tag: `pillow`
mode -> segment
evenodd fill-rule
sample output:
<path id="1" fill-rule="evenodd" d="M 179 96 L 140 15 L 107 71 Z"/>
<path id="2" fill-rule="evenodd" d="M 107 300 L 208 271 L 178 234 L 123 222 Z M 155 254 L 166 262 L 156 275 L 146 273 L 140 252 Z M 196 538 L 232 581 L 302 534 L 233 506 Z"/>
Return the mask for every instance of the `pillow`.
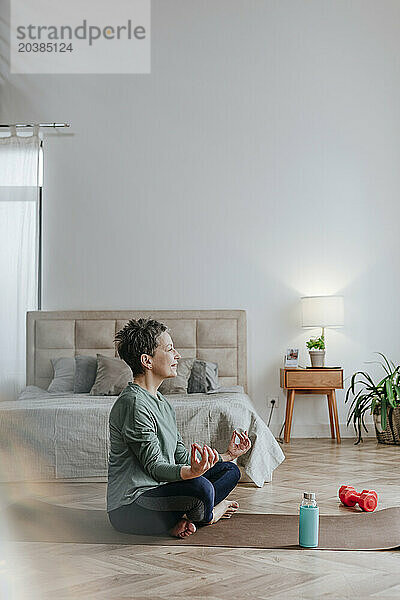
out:
<path id="1" fill-rule="evenodd" d="M 90 391 L 90 395 L 119 395 L 128 384 L 133 379 L 131 370 L 125 362 L 118 358 L 111 358 L 97 353 L 97 371 L 95 381 Z"/>
<path id="2" fill-rule="evenodd" d="M 213 362 L 210 362 L 206 361 L 206 373 L 207 391 L 213 390 L 217 389 L 219 385 L 218 382 L 218 364 Z"/>
<path id="3" fill-rule="evenodd" d="M 218 367 L 217 363 L 195 359 L 188 385 L 188 393 L 206 393 L 218 389 L 219 384 L 218 381 Z"/>
<path id="4" fill-rule="evenodd" d="M 195 359 L 190 376 L 188 383 L 187 391 L 189 394 L 196 393 L 207 393 L 206 368 L 206 362 L 201 360 Z"/>
<path id="5" fill-rule="evenodd" d="M 51 382 L 48 388 L 48 392 L 52 393 L 73 391 L 74 387 L 74 381 L 75 361 L 74 357 L 61 357 L 59 358 L 51 359 L 54 372 L 53 380 Z"/>
<path id="6" fill-rule="evenodd" d="M 172 377 L 164 380 L 161 385 L 159 389 L 160 393 L 164 395 L 167 394 L 177 394 L 182 393 L 187 394 L 188 384 L 195 358 L 182 358 L 178 360 L 177 374 L 176 377 Z"/>
<path id="7" fill-rule="evenodd" d="M 97 358 L 93 356 L 77 355 L 75 358 L 75 368 L 74 387 L 73 389 L 74 393 L 89 393 L 95 382 L 97 369 Z"/>

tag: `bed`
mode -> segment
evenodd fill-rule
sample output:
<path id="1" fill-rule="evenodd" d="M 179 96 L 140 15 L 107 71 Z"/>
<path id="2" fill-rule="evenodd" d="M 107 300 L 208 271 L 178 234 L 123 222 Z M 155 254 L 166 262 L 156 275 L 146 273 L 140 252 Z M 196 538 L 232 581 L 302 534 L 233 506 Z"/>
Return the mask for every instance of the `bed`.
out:
<path id="1" fill-rule="evenodd" d="M 27 313 L 27 386 L 17 401 L 0 403 L 1 454 L 0 481 L 106 481 L 109 444 L 108 433 L 108 417 L 116 396 L 93 396 L 89 394 L 57 393 L 50 394 L 46 391 L 52 377 L 52 368 L 50 359 L 81 354 L 115 356 L 114 335 L 131 318 L 150 316 L 165 323 L 170 329 L 177 349 L 182 356 L 211 360 L 218 363 L 220 389 L 210 394 L 175 394 L 167 396 L 176 411 L 178 428 L 187 447 L 193 441 L 209 444 L 221 452 L 225 451 L 232 431 L 236 428 L 247 430 L 252 441 L 251 451 L 238 459 L 243 481 L 252 481 L 258 487 L 271 480 L 273 471 L 284 459 L 283 452 L 268 428 L 255 410 L 247 393 L 246 362 L 246 311 L 223 310 L 169 311 L 148 310 L 144 311 L 37 311 Z"/>

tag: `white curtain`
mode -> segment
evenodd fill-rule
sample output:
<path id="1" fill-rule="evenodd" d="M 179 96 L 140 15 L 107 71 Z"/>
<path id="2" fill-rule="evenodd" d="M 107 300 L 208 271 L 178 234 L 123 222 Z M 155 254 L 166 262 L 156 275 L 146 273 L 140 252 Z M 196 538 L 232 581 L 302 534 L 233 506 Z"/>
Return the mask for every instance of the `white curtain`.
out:
<path id="1" fill-rule="evenodd" d="M 37 309 L 38 295 L 39 186 L 42 182 L 42 166 L 40 142 L 37 128 L 29 135 L 17 135 L 16 128 L 10 128 L 11 135 L 0 137 L 0 315 L 0 401 L 16 399 L 17 395 L 25 385 L 25 359 L 26 311 Z"/>

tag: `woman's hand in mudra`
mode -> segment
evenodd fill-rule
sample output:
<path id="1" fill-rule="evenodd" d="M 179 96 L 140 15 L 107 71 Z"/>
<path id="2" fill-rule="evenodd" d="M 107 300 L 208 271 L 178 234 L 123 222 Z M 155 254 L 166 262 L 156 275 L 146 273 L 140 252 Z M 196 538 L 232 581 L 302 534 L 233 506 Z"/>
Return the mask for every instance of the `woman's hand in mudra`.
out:
<path id="1" fill-rule="evenodd" d="M 246 453 L 251 447 L 251 440 L 249 439 L 247 431 L 241 433 L 236 430 L 234 430 L 228 446 L 227 453 L 231 458 L 233 460 Z M 235 442 L 237 436 L 239 439 L 239 443 Z"/>
<path id="2" fill-rule="evenodd" d="M 202 447 L 196 443 L 191 444 L 191 466 L 182 466 L 180 474 L 181 474 L 182 479 L 190 479 L 198 477 L 202 475 L 216 464 L 219 459 L 219 455 L 217 451 L 212 449 L 206 445 Z M 198 451 L 200 455 L 200 459 L 197 458 L 196 451 Z"/>
<path id="3" fill-rule="evenodd" d="M 191 465 L 190 467 L 193 477 L 199 477 L 212 467 L 218 462 L 219 458 L 218 452 L 206 445 L 202 447 L 196 443 L 191 444 Z M 200 459 L 201 460 L 197 459 L 196 450 L 198 451 L 201 457 Z"/>

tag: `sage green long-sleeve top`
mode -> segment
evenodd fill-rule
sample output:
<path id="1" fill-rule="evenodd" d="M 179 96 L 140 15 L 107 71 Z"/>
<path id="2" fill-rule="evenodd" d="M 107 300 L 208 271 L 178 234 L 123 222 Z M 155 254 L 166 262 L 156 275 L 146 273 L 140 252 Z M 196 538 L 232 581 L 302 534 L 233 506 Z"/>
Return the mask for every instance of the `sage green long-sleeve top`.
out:
<path id="1" fill-rule="evenodd" d="M 166 398 L 157 391 L 157 398 L 135 383 L 129 383 L 117 399 L 112 408 L 109 419 L 110 443 L 107 495 L 107 512 L 133 502 L 143 492 L 164 483 L 182 480 L 180 473 L 182 465 L 190 465 L 190 456 L 177 429 L 175 411 Z"/>

